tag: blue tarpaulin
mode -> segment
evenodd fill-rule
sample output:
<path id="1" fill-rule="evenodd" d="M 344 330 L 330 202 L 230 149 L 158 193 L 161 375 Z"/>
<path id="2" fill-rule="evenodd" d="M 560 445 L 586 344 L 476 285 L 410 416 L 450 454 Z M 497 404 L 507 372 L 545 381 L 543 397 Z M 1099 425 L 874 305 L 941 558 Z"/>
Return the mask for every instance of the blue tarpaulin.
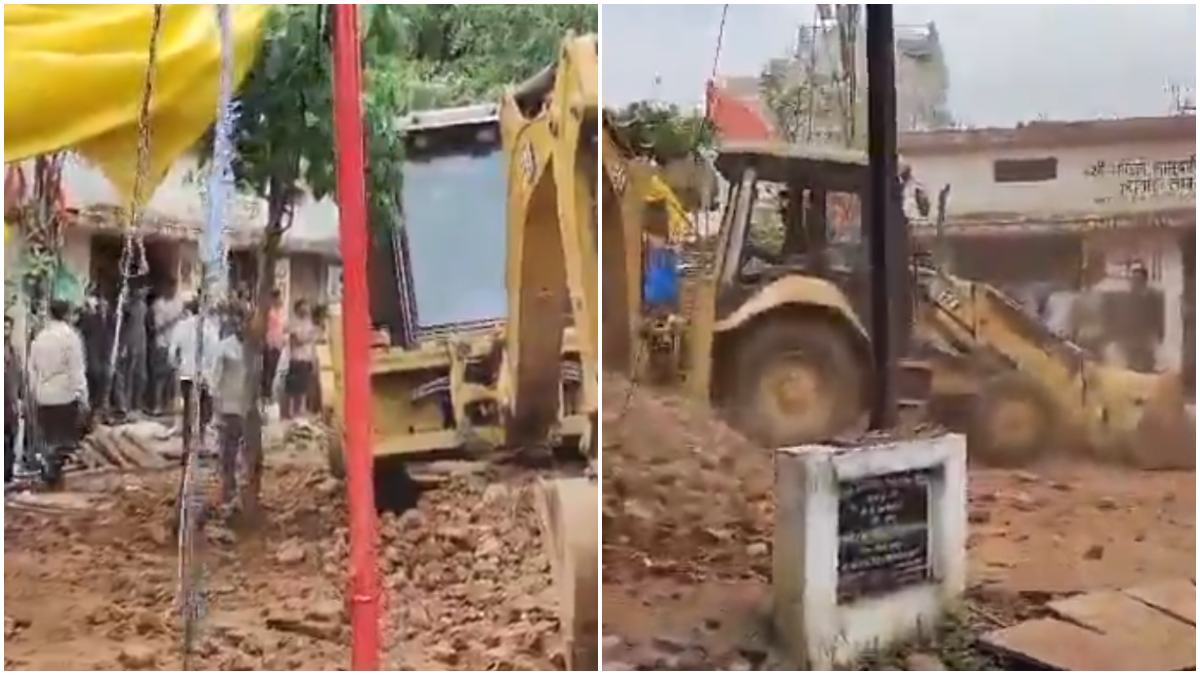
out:
<path id="1" fill-rule="evenodd" d="M 679 302 L 679 280 L 678 255 L 675 250 L 665 246 L 650 245 L 647 250 L 646 265 L 643 288 L 643 300 L 647 308 L 677 309 Z"/>

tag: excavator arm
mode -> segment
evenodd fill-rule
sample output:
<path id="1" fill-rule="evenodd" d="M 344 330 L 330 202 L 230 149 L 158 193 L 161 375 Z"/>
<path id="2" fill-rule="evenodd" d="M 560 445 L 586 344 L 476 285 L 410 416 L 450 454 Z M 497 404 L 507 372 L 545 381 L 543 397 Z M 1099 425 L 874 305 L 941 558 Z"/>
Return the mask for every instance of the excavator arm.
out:
<path id="1" fill-rule="evenodd" d="M 568 36 L 561 45 L 558 61 L 506 95 L 500 109 L 502 142 L 508 160 L 507 267 L 508 319 L 500 387 L 510 443 L 524 445 L 548 443 L 560 417 L 562 390 L 560 363 L 564 338 L 575 342 L 579 354 L 582 389 L 578 412 L 590 419 L 590 429 L 581 442 L 589 452 L 594 444 L 597 419 L 598 300 L 597 285 L 598 215 L 596 190 L 598 101 L 597 43 L 594 36 Z M 591 477 L 541 481 L 536 494 L 546 553 L 551 562 L 569 669 L 593 670 L 598 666 L 597 547 L 598 486 Z"/>
<path id="2" fill-rule="evenodd" d="M 597 407 L 598 310 L 597 273 L 598 223 L 596 194 L 597 44 L 594 36 L 569 37 L 563 41 L 558 62 L 508 93 L 502 102 L 500 116 L 503 144 L 508 161 L 508 191 L 507 286 L 509 315 L 506 331 L 505 395 L 510 441 L 524 444 L 545 442 L 558 418 L 560 391 L 560 356 L 565 327 L 577 343 L 582 373 L 582 409 L 594 420 Z"/>

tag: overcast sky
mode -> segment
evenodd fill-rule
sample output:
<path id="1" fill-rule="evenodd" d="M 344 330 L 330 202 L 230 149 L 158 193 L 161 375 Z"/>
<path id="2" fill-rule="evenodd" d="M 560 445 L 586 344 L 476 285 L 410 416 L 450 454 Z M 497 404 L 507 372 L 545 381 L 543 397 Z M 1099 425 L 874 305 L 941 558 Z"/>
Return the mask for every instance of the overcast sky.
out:
<path id="1" fill-rule="evenodd" d="M 949 70 L 949 106 L 956 119 L 975 126 L 1008 126 L 1043 115 L 1061 120 L 1119 116 L 1158 115 L 1169 113 L 1168 81 L 1195 87 L 1196 6 L 899 5 L 895 9 L 896 24 L 936 23 Z M 603 94 L 606 106 L 622 105 L 635 100 L 655 98 L 687 106 L 702 104 L 704 84 L 711 72 L 723 5 L 604 5 L 602 11 Z M 727 75 L 758 75 L 768 59 L 788 54 L 794 44 L 797 25 L 813 21 L 814 5 L 733 5 L 729 7 L 718 72 Z"/>

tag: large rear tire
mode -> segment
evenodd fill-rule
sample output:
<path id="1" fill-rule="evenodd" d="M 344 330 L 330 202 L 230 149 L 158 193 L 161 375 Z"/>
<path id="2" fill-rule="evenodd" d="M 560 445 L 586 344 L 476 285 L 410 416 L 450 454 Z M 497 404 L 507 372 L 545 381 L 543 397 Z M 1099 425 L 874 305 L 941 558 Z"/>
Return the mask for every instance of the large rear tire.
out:
<path id="1" fill-rule="evenodd" d="M 993 466 L 1016 466 L 1026 464 L 1055 449 L 1055 444 L 1060 439 L 1054 402 L 1040 384 L 1021 373 L 1006 373 L 989 380 L 985 385 L 975 405 L 968 433 L 968 454 L 973 459 Z"/>
<path id="2" fill-rule="evenodd" d="M 857 354 L 849 331 L 822 317 L 778 317 L 751 327 L 751 332 L 743 337 L 737 349 L 734 395 L 727 403 L 734 425 L 747 436 L 766 447 L 784 447 L 828 439 L 850 428 L 859 420 L 864 409 L 864 367 Z"/>

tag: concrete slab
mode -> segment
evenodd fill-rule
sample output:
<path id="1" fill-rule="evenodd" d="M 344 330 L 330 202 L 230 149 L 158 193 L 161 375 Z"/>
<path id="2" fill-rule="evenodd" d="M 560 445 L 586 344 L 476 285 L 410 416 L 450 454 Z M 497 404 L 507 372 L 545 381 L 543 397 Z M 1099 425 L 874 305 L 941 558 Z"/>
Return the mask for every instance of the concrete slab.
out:
<path id="1" fill-rule="evenodd" d="M 1027 621 L 1012 627 L 988 633 L 980 638 L 981 643 L 1009 657 L 1045 668 L 1063 670 L 1095 671 L 1170 670 L 1166 660 L 1158 660 L 1156 655 L 1126 641 L 1113 638 L 1068 622 L 1048 618 Z"/>
<path id="2" fill-rule="evenodd" d="M 1141 586 L 1124 590 L 1125 594 L 1171 615 L 1194 626 L 1196 622 L 1196 587 L 1189 579 L 1176 579 Z"/>
<path id="3" fill-rule="evenodd" d="M 1143 656 L 1148 662 L 1135 669 L 1170 670 L 1194 669 L 1196 661 L 1195 627 L 1118 591 L 1100 591 L 1076 596 L 1050 603 L 1048 608 L 1061 617 L 1102 634 L 1107 638 L 1127 645 L 1130 650 Z"/>

